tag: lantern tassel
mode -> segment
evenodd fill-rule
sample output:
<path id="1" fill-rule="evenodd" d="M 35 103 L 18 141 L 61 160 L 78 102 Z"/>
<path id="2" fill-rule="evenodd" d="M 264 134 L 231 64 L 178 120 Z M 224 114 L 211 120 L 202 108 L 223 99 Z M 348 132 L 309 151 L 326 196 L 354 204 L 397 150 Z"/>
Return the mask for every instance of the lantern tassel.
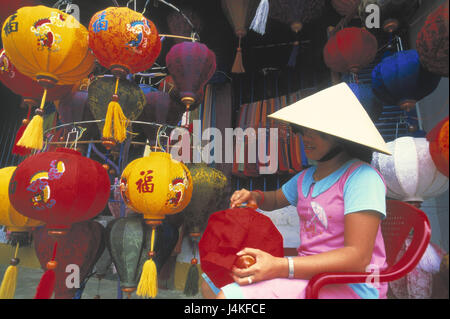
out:
<path id="1" fill-rule="evenodd" d="M 55 243 L 53 251 L 53 255 L 51 261 L 47 263 L 47 270 L 43 275 L 36 289 L 36 293 L 33 299 L 49 299 L 52 297 L 54 290 L 56 278 L 56 273 L 55 275 L 54 267 L 55 269 L 57 264 L 55 261 L 56 252 L 57 248 L 57 241 Z"/>
<path id="2" fill-rule="evenodd" d="M 25 130 L 29 123 L 29 119 L 31 111 L 31 105 L 28 106 L 28 111 L 27 118 L 23 120 L 22 124 L 18 130 L 15 138 L 14 145 L 12 150 L 12 154 L 15 154 L 21 156 L 26 156 L 30 154 L 31 153 L 31 149 L 16 145 L 21 138 L 22 137 Z"/>
<path id="3" fill-rule="evenodd" d="M 258 7 L 254 18 L 250 26 L 250 29 L 262 35 L 264 35 L 267 22 L 268 15 L 269 9 L 269 1 L 267 0 L 261 0 Z"/>
<path id="4" fill-rule="evenodd" d="M 109 139 L 113 137 L 113 131 L 114 133 L 114 139 L 120 143 L 121 143 L 126 139 L 126 135 L 127 119 L 123 112 L 121 107 L 118 101 L 117 91 L 118 87 L 119 79 L 117 77 L 115 89 L 112 100 L 109 104 L 108 107 L 105 119 L 105 122 L 103 130 L 103 138 Z"/>
<path id="5" fill-rule="evenodd" d="M 145 262 L 143 268 L 139 283 L 137 289 L 136 294 L 142 297 L 148 297 L 152 298 L 156 297 L 158 291 L 157 282 L 157 270 L 156 265 L 153 259 L 154 251 L 153 252 L 154 246 L 154 241 L 155 237 L 156 225 L 153 225 L 152 228 L 151 242 L 151 246 L 149 254 L 150 258 Z"/>
<path id="6" fill-rule="evenodd" d="M 239 46 L 237 49 L 236 57 L 235 58 L 232 68 L 232 73 L 245 73 L 245 70 L 243 65 L 242 56 L 241 41 L 241 37 L 239 37 Z"/>
<path id="7" fill-rule="evenodd" d="M 198 268 L 196 264 L 191 262 L 191 266 L 189 268 L 185 285 L 184 290 L 184 294 L 187 296 L 193 296 L 197 294 L 198 293 L 198 289 L 199 273 Z"/>
<path id="8" fill-rule="evenodd" d="M 3 279 L 2 283 L 0 287 L 0 299 L 13 299 L 15 294 L 17 278 L 18 274 L 18 267 L 19 259 L 17 258 L 19 246 L 19 243 L 17 243 L 14 258 L 10 262 L 10 264 L 6 270 Z"/>
<path id="9" fill-rule="evenodd" d="M 18 146 L 21 146 L 26 148 L 39 150 L 43 148 L 43 116 L 46 97 L 47 93 L 47 89 L 44 89 L 44 93 L 41 102 L 40 108 L 36 110 L 36 114 L 29 123 L 25 129 L 22 136 L 17 143 Z"/>

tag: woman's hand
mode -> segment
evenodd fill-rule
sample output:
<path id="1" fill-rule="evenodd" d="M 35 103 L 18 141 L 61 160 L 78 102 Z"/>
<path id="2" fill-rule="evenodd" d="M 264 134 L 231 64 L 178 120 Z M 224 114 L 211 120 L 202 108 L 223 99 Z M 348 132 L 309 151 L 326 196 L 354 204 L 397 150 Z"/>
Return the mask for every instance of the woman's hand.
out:
<path id="1" fill-rule="evenodd" d="M 258 249 L 249 248 L 245 248 L 236 254 L 238 256 L 249 255 L 255 258 L 256 262 L 250 267 L 243 269 L 238 268 L 234 266 L 231 274 L 234 281 L 240 285 L 246 285 L 257 282 L 282 277 L 287 277 L 288 271 L 288 262 L 286 258 L 275 257 L 270 254 Z"/>
<path id="2" fill-rule="evenodd" d="M 230 208 L 234 208 L 238 207 L 244 203 L 246 202 L 248 207 L 249 206 L 258 207 L 257 199 L 254 193 L 245 189 L 241 189 L 234 192 L 230 199 Z"/>

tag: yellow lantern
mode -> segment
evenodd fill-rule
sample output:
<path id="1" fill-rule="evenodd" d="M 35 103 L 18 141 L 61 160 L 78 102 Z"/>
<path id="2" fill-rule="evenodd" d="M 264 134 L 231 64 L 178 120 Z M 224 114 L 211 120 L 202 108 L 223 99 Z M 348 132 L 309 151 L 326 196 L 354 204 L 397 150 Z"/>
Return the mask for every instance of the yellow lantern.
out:
<path id="1" fill-rule="evenodd" d="M 121 194 L 126 204 L 133 210 L 142 214 L 146 224 L 152 226 L 151 242 L 149 254 L 149 259 L 145 262 L 137 289 L 137 294 L 146 297 L 155 297 L 157 293 L 157 281 L 156 266 L 153 260 L 155 253 L 153 249 L 155 236 L 156 227 L 161 224 L 166 215 L 175 214 L 181 212 L 189 203 L 192 197 L 193 185 L 192 178 L 188 168 L 183 163 L 173 159 L 171 154 L 163 152 L 152 152 L 149 156 L 137 159 L 128 164 L 124 170 L 121 177 Z"/>
<path id="2" fill-rule="evenodd" d="M 43 145 L 42 125 L 43 121 L 42 117 L 47 89 L 55 85 L 72 85 L 87 77 L 93 68 L 95 57 L 89 49 L 87 29 L 72 16 L 55 8 L 51 8 L 43 6 L 36 6 L 32 7 L 22 7 L 6 19 L 2 28 L 2 39 L 4 48 L 13 65 L 22 73 L 36 80 L 44 89 L 41 105 L 17 145 L 35 149 L 41 149 Z"/>
<path id="3" fill-rule="evenodd" d="M 17 167 L 7 167 L 0 169 L 0 225 L 5 225 L 10 232 L 30 232 L 32 227 L 43 225 L 42 221 L 33 220 L 18 213 L 11 204 L 9 198 L 9 182 L 16 168 Z M 11 259 L 10 264 L 5 273 L 0 289 L 0 299 L 12 299 L 14 296 L 18 271 L 17 266 L 19 262 L 18 255 L 19 242 L 17 242 L 14 258 Z"/>

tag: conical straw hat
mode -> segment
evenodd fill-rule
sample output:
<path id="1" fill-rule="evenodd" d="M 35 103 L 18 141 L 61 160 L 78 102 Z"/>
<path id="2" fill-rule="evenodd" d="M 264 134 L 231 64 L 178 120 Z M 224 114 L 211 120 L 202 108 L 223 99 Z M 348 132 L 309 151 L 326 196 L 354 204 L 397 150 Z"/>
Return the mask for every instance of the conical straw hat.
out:
<path id="1" fill-rule="evenodd" d="M 340 83 L 316 93 L 282 109 L 270 115 L 268 117 L 278 120 L 309 128 L 366 146 L 378 152 L 391 155 L 382 136 L 377 129 L 362 105 L 346 83 Z"/>

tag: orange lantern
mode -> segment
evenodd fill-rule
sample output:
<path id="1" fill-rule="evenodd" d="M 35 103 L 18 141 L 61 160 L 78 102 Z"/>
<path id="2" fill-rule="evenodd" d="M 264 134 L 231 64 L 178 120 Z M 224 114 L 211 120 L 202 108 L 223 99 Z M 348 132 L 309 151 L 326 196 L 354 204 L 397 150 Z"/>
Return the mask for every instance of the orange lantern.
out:
<path id="1" fill-rule="evenodd" d="M 430 154 L 434 163 L 439 171 L 445 176 L 449 177 L 449 118 L 448 116 L 441 121 L 428 133 L 426 137 L 429 142 L 429 148 Z"/>
<path id="2" fill-rule="evenodd" d="M 126 137 L 126 128 L 129 122 L 123 113 L 118 101 L 117 89 L 120 78 L 124 78 L 127 74 L 143 71 L 151 67 L 161 51 L 161 44 L 158 32 L 154 24 L 141 14 L 126 7 L 111 7 L 98 12 L 92 17 L 89 26 L 89 45 L 101 65 L 111 70 L 116 78 L 116 85 L 115 90 L 112 96 L 112 102 L 108 105 L 103 132 L 103 138 L 106 144 L 112 140 L 120 142 L 124 141 Z"/>

